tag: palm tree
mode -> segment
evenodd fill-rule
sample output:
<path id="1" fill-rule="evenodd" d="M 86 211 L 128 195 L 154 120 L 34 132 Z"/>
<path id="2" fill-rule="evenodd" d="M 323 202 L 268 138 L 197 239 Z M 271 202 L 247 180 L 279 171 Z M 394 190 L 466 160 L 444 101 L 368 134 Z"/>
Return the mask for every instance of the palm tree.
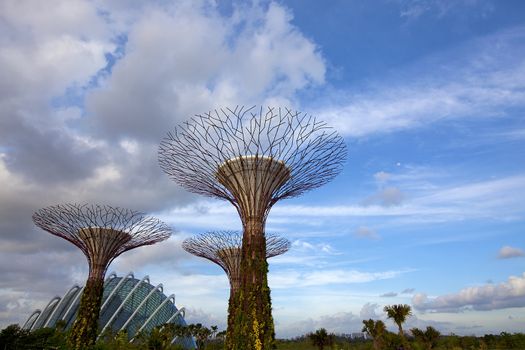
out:
<path id="1" fill-rule="evenodd" d="M 402 325 L 408 317 L 412 315 L 411 307 L 406 304 L 398 304 L 396 305 L 388 305 L 384 307 L 384 311 L 387 313 L 387 317 L 395 322 L 398 327 L 399 331 L 399 335 L 405 340 Z"/>
<path id="2" fill-rule="evenodd" d="M 371 319 L 367 320 L 363 320 L 363 325 L 362 332 L 366 332 L 373 340 L 373 346 L 375 350 L 381 349 L 382 342 L 386 329 L 384 322 L 380 320 L 376 321 Z"/>
<path id="3" fill-rule="evenodd" d="M 434 328 L 430 326 L 428 326 L 425 331 L 423 331 L 417 328 L 412 328 L 411 331 L 415 338 L 419 341 L 424 344 L 427 350 L 431 350 L 436 344 L 437 341 L 440 336 L 440 332 L 438 331 Z"/>
<path id="4" fill-rule="evenodd" d="M 190 324 L 188 327 L 190 334 L 195 338 L 197 346 L 197 349 L 204 349 L 212 333 L 212 331 L 208 328 L 199 323 L 196 324 Z"/>
<path id="5" fill-rule="evenodd" d="M 315 333 L 311 333 L 308 335 L 313 345 L 318 347 L 319 350 L 323 350 L 325 346 L 330 346 L 333 344 L 334 340 L 334 334 L 328 334 L 325 328 L 319 328 Z"/>

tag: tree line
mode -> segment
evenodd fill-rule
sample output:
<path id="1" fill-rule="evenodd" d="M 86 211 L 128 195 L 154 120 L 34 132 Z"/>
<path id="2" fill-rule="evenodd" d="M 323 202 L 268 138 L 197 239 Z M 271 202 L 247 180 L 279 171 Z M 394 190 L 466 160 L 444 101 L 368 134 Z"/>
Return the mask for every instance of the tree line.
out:
<path id="1" fill-rule="evenodd" d="M 219 332 L 217 326 L 206 327 L 199 323 L 195 324 L 183 325 L 170 323 L 156 327 L 149 332 L 140 332 L 130 343 L 128 335 L 124 330 L 116 333 L 110 330 L 101 335 L 94 345 L 90 346 L 89 350 L 182 350 L 186 348 L 176 341 L 172 343 L 173 338 L 189 338 L 194 340 L 197 349 L 218 350 L 223 348 L 225 331 Z M 70 350 L 71 348 L 68 342 L 69 330 L 65 330 L 65 324 L 60 320 L 54 328 L 43 328 L 32 331 L 24 330 L 18 324 L 9 325 L 0 332 L 0 350 L 22 350 L 26 349 L 37 350 Z"/>
<path id="2" fill-rule="evenodd" d="M 324 327 L 298 340 L 298 344 L 308 338 L 312 346 L 320 350 L 328 349 L 385 350 L 475 350 L 504 349 L 525 349 L 525 334 L 521 333 L 512 334 L 503 332 L 498 335 L 486 335 L 482 337 L 449 335 L 444 337 L 438 330 L 431 326 L 427 326 L 425 330 L 417 328 L 411 328 L 407 333 L 403 328 L 404 323 L 412 314 L 411 308 L 408 304 L 386 305 L 384 311 L 388 319 L 392 320 L 398 329 L 397 334 L 388 331 L 385 324 L 382 320 L 364 319 L 362 331 L 367 335 L 367 340 L 350 341 L 341 337 L 337 337 L 334 333 L 329 334 Z M 288 349 L 307 349 L 307 347 L 300 347 L 296 345 Z"/>
<path id="3" fill-rule="evenodd" d="M 407 331 L 403 327 L 408 317 L 412 315 L 411 306 L 404 304 L 384 306 L 384 313 L 397 326 L 397 333 L 388 331 L 383 321 L 371 319 L 363 320 L 362 332 L 366 334 L 366 338 L 352 339 L 330 333 L 324 327 L 313 332 L 290 340 L 276 339 L 275 350 L 424 350 L 490 350 L 525 349 L 525 334 L 502 332 L 496 335 L 490 334 L 479 337 L 473 336 L 443 335 L 431 325 L 425 329 L 413 328 Z M 130 344 L 126 331 L 115 333 L 111 331 L 105 332 L 89 350 L 180 350 L 185 348 L 180 344 L 172 343 L 173 339 L 192 338 L 198 350 L 223 350 L 226 331 L 219 332 L 217 326 L 206 327 L 201 324 L 180 325 L 169 323 L 155 328 L 149 332 L 140 332 Z M 59 321 L 54 328 L 44 328 L 33 331 L 23 330 L 18 324 L 11 325 L 0 331 L 0 350 L 22 350 L 26 349 L 43 350 L 70 350 L 67 341 L 68 332 L 63 321 Z"/>

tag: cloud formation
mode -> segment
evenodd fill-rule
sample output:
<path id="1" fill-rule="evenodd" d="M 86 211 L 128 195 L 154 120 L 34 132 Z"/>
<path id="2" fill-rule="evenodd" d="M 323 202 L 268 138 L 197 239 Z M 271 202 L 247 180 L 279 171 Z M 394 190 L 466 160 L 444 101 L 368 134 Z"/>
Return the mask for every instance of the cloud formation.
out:
<path id="1" fill-rule="evenodd" d="M 95 130 L 111 138 L 121 138 L 125 137 L 156 142 L 169 130 L 179 122 L 197 113 L 202 113 L 214 108 L 261 101 L 277 101 L 290 104 L 296 91 L 309 85 L 323 83 L 325 71 L 324 63 L 314 44 L 300 33 L 291 23 L 292 17 L 286 9 L 272 2 L 267 7 L 251 6 L 236 7 L 232 15 L 226 18 L 215 9 L 210 9 L 202 2 L 177 2 L 165 7 L 150 8 L 141 16 L 127 33 L 126 53 L 117 63 L 101 88 L 92 90 L 86 97 L 86 111 Z"/>
<path id="2" fill-rule="evenodd" d="M 504 246 L 499 250 L 497 258 L 502 259 L 507 259 L 521 257 L 525 256 L 525 254 L 523 250 L 519 248 L 508 246 Z"/>
<path id="3" fill-rule="evenodd" d="M 23 262 L 14 270 L 8 263 L 1 264 L 0 299 L 10 306 L 0 312 L 0 327 L 12 322 L 19 322 L 30 306 L 47 302 L 53 294 L 85 277 L 85 258 L 71 245 L 35 228 L 30 217 L 37 208 L 64 202 L 84 202 L 110 204 L 148 212 L 159 212 L 193 202 L 195 198 L 168 179 L 158 166 L 157 153 L 159 140 L 177 124 L 192 115 L 219 106 L 259 102 L 293 105 L 296 91 L 324 82 L 325 63 L 316 45 L 293 25 L 291 11 L 276 3 L 239 5 L 229 14 L 225 14 L 209 1 L 149 2 L 124 5 L 118 2 L 71 0 L 52 0 L 44 5 L 8 0 L 0 3 L 0 110 L 0 180 L 9 186 L 0 186 L 0 257 Z M 161 245 L 131 252 L 116 261 L 115 267 L 126 270 L 162 258 L 173 262 L 167 267 L 178 266 L 176 240 Z M 52 277 L 34 266 L 45 266 L 47 270 L 57 272 Z M 74 274 L 63 266 L 79 269 Z M 38 287 L 38 292 L 27 291 Z"/>
<path id="4" fill-rule="evenodd" d="M 465 118 L 492 118 L 511 114 L 514 108 L 524 106 L 525 68 L 521 42 L 525 36 L 525 27 L 516 27 L 466 44 L 450 52 L 440 53 L 438 57 L 433 56 L 422 62 L 421 66 L 399 73 L 402 75 L 383 79 L 365 92 L 347 92 L 334 99 L 339 100 L 319 110 L 318 115 L 335 127 L 343 134 L 355 137 L 362 137 L 418 128 L 441 121 Z M 445 65 L 438 63 L 447 61 Z"/>
<path id="5" fill-rule="evenodd" d="M 295 336 L 312 332 L 322 327 L 331 333 L 346 333 L 350 330 L 353 329 L 357 330 L 360 325 L 361 321 L 359 317 L 351 312 L 342 312 L 330 315 L 324 315 L 314 319 L 312 318 L 291 323 L 279 329 L 278 337 L 288 337 Z"/>
<path id="6" fill-rule="evenodd" d="M 306 287 L 336 284 L 365 283 L 378 280 L 391 279 L 412 270 L 395 270 L 376 272 L 364 272 L 356 270 L 336 269 L 310 270 L 302 272 L 295 270 L 282 270 L 269 276 L 269 285 L 273 288 Z"/>
<path id="7" fill-rule="evenodd" d="M 476 13 L 479 17 L 484 16 L 493 11 L 493 6 L 489 1 L 483 0 L 459 0 L 450 2 L 435 0 L 414 0 L 400 1 L 398 0 L 400 7 L 400 17 L 405 18 L 408 20 L 416 20 L 422 17 L 433 17 L 442 18 L 448 16 L 452 16 L 466 10 L 467 11 Z"/>
<path id="8" fill-rule="evenodd" d="M 520 276 L 513 276 L 509 277 L 508 281 L 497 284 L 489 284 L 478 286 L 465 288 L 456 293 L 430 298 L 425 293 L 417 293 L 412 299 L 412 304 L 416 310 L 432 312 L 460 312 L 466 310 L 494 310 L 515 307 L 522 307 L 525 302 L 525 272 Z"/>

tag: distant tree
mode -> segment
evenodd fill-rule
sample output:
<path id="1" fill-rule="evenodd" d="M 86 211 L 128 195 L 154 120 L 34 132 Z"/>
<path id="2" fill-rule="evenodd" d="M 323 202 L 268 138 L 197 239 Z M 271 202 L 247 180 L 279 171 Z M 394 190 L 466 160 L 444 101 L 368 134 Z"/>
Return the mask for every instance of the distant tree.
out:
<path id="1" fill-rule="evenodd" d="M 438 331 L 434 328 L 430 326 L 428 326 L 425 331 L 422 330 L 417 328 L 413 328 L 412 327 L 411 332 L 417 341 L 421 342 L 425 347 L 427 350 L 431 350 L 435 347 L 440 336 L 441 335 L 439 331 Z"/>
<path id="2" fill-rule="evenodd" d="M 149 335 L 147 344 L 149 349 L 154 350 L 164 350 L 166 345 L 166 340 L 161 332 L 159 327 L 154 327 L 156 328 L 153 328 Z"/>
<path id="3" fill-rule="evenodd" d="M 196 341 L 197 349 L 205 349 L 206 345 L 210 338 L 212 334 L 212 330 L 202 325 L 201 323 L 196 323 L 198 324 L 191 324 L 187 327 L 189 331 L 190 335 L 194 337 Z"/>
<path id="4" fill-rule="evenodd" d="M 361 332 L 365 332 L 373 341 L 373 347 L 377 350 L 381 349 L 383 341 L 383 338 L 386 332 L 386 328 L 384 322 L 380 320 L 376 321 L 371 319 L 367 320 L 362 321 L 364 325 Z"/>
<path id="5" fill-rule="evenodd" d="M 325 346 L 331 346 L 334 342 L 334 337 L 335 337 L 333 333 L 328 334 L 325 328 L 320 328 L 314 333 L 310 333 L 308 336 L 310 339 L 313 345 L 318 347 L 319 350 L 323 350 Z"/>
<path id="6" fill-rule="evenodd" d="M 39 328 L 32 332 L 22 329 L 18 324 L 13 324 L 0 331 L 0 350 L 23 349 L 65 349 L 66 338 L 65 333 L 53 328 Z"/>
<path id="7" fill-rule="evenodd" d="M 211 337 L 215 338 L 216 334 L 218 330 L 218 326 L 214 325 L 210 327 L 211 333 Z"/>
<path id="8" fill-rule="evenodd" d="M 22 339 L 28 336 L 28 332 L 24 330 L 17 324 L 12 324 L 3 329 L 0 333 L 0 349 L 8 349 L 15 348 L 16 344 L 20 342 L 21 338 Z"/>
<path id="9" fill-rule="evenodd" d="M 387 313 L 387 317 L 393 320 L 398 327 L 399 331 L 398 333 L 401 338 L 405 339 L 402 327 L 402 325 L 408 317 L 412 315 L 411 307 L 406 304 L 399 304 L 395 305 L 388 305 L 384 307 L 384 311 Z"/>
<path id="10" fill-rule="evenodd" d="M 221 331 L 216 334 L 216 338 L 222 340 L 224 340 L 226 335 L 226 330 L 222 331 Z"/>
<path id="11" fill-rule="evenodd" d="M 473 349 L 478 348 L 478 339 L 474 336 L 464 336 L 460 337 L 460 347 L 463 349 Z M 514 347 L 510 346 L 507 346 L 503 347 L 498 347 L 501 349 L 514 349 Z M 501 345 L 501 344 L 502 343 L 498 344 Z"/>
<path id="12" fill-rule="evenodd" d="M 60 332 L 65 332 L 67 324 L 68 323 L 64 320 L 58 320 L 55 324 L 54 329 Z"/>

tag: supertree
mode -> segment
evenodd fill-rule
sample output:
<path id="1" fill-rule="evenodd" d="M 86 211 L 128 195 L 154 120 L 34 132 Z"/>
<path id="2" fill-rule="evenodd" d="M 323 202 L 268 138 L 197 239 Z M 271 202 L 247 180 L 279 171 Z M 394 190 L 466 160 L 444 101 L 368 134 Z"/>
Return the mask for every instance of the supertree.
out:
<path id="1" fill-rule="evenodd" d="M 167 239 L 171 234 L 171 230 L 169 226 L 157 219 L 132 210 L 104 205 L 70 204 L 64 204 L 44 208 L 37 211 L 33 214 L 33 220 L 35 224 L 47 232 L 65 239 L 79 248 L 86 255 L 89 265 L 89 275 L 81 299 L 78 314 L 68 340 L 71 347 L 75 349 L 86 349 L 96 342 L 100 309 L 103 293 L 104 276 L 110 263 L 118 256 L 124 252 L 140 246 L 153 244 Z"/>
<path id="2" fill-rule="evenodd" d="M 261 107 L 244 108 L 238 106 L 234 108 L 219 109 L 195 116 L 170 133 L 162 140 L 159 150 L 159 162 L 161 167 L 171 178 L 191 192 L 227 200 L 238 210 L 243 226 L 243 236 L 241 260 L 241 285 L 233 303 L 234 323 L 226 336 L 226 348 L 233 350 L 271 349 L 274 344 L 274 330 L 271 309 L 270 291 L 267 282 L 266 242 L 264 233 L 266 219 L 272 206 L 279 200 L 296 196 L 329 182 L 341 171 L 346 155 L 346 147 L 344 141 L 334 130 L 307 114 L 285 108 Z"/>
<path id="3" fill-rule="evenodd" d="M 241 282 L 241 275 L 240 271 L 242 247 L 242 232 L 238 231 L 217 231 L 210 232 L 186 239 L 182 242 L 183 249 L 192 254 L 209 260 L 220 266 L 224 270 L 228 277 L 230 285 L 229 310 L 231 308 L 235 295 L 239 289 Z M 289 240 L 272 234 L 266 234 L 266 258 L 269 258 L 284 254 L 289 250 L 291 244 Z M 233 313 L 229 312 L 229 317 L 228 322 L 229 326 L 233 323 L 233 319 L 230 319 Z"/>

